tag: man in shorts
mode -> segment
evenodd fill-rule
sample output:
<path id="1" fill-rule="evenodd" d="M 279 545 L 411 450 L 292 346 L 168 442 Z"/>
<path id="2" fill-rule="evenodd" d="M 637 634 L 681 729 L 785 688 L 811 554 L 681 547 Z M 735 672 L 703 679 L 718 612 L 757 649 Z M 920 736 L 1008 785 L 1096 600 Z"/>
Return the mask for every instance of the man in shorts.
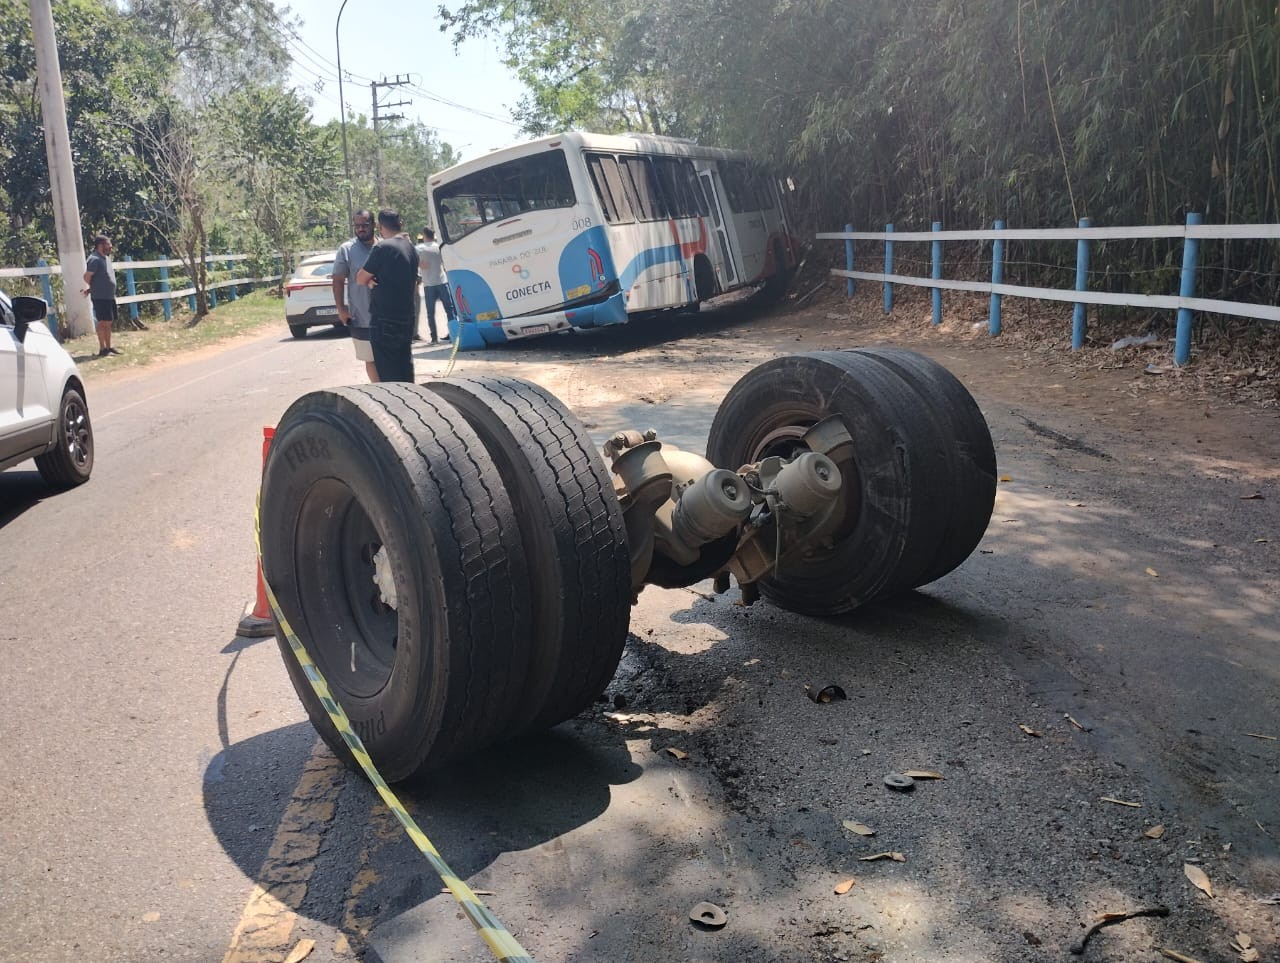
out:
<path id="1" fill-rule="evenodd" d="M 414 383 L 412 344 L 417 311 L 418 255 L 413 244 L 404 232 L 400 215 L 394 210 L 384 209 L 378 213 L 378 223 L 381 239 L 358 273 L 357 282 L 371 288 L 371 317 L 370 338 L 379 380 Z"/>
<path id="2" fill-rule="evenodd" d="M 87 286 L 80 292 L 90 298 L 96 322 L 96 328 L 99 344 L 99 357 L 122 353 L 111 345 L 113 326 L 117 316 L 116 292 L 117 288 L 114 267 L 110 259 L 112 240 L 104 235 L 97 235 L 93 240 L 93 252 L 86 260 L 86 270 L 82 279 Z"/>
<path id="3" fill-rule="evenodd" d="M 353 228 L 355 236 L 342 244 L 336 254 L 332 278 L 332 289 L 340 320 L 348 325 L 357 358 L 365 363 L 366 373 L 371 383 L 380 381 L 370 340 L 371 308 L 371 289 L 357 282 L 357 277 L 375 246 L 373 218 L 369 210 L 360 210 L 353 214 Z"/>

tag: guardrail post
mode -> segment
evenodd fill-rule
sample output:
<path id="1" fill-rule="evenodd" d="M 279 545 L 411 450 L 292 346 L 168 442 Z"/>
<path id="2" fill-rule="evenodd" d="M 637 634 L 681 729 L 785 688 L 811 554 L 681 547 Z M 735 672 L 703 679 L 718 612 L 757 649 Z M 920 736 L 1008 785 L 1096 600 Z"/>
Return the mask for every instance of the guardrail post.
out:
<path id="1" fill-rule="evenodd" d="M 993 240 L 991 284 L 998 285 L 1003 283 L 1004 249 L 1005 242 L 1003 238 L 998 237 Z M 999 336 L 1002 330 L 1001 307 L 1002 295 L 992 290 L 990 301 L 989 334 L 993 336 Z M 1006 225 L 1003 220 L 995 220 L 993 229 L 1000 231 L 1004 230 Z"/>
<path id="2" fill-rule="evenodd" d="M 160 275 L 159 282 L 159 287 L 161 291 L 166 293 L 170 291 L 169 272 L 167 266 L 161 266 L 159 270 Z M 172 299 L 166 296 L 162 301 L 162 306 L 164 317 L 166 322 L 172 320 Z"/>
<path id="3" fill-rule="evenodd" d="M 56 339 L 58 327 L 56 307 L 53 295 L 49 273 L 41 274 L 42 292 L 48 307 L 46 322 Z M 39 258 L 36 263 L 38 267 L 47 268 L 48 264 L 45 258 Z M 67 286 L 64 279 L 64 296 L 67 290 Z"/>
<path id="4" fill-rule="evenodd" d="M 892 239 L 885 239 L 884 272 L 887 276 L 893 273 L 893 243 Z M 884 305 L 883 309 L 885 314 L 891 313 L 893 300 L 893 284 L 886 279 L 883 290 Z M 893 223 L 888 223 L 885 229 L 887 233 L 892 233 L 894 229 Z"/>
<path id="5" fill-rule="evenodd" d="M 237 293 L 234 276 L 235 270 L 234 263 L 229 256 L 225 263 L 232 282 L 229 288 L 228 295 L 228 300 L 234 302 L 237 298 Z M 227 252 L 228 256 L 232 252 Z"/>
<path id="6" fill-rule="evenodd" d="M 1188 236 L 1184 238 L 1183 259 L 1179 295 L 1183 298 L 1191 298 L 1195 296 L 1198 262 L 1199 239 Z M 1175 352 L 1175 364 L 1181 366 L 1189 363 L 1192 330 L 1193 312 L 1190 308 L 1179 307 L 1177 317 Z M 1188 213 L 1186 223 L 1188 227 L 1197 226 L 1202 223 L 1202 215 L 1198 213 Z"/>
<path id="7" fill-rule="evenodd" d="M 854 246 L 852 238 L 845 238 L 846 270 L 852 272 L 854 269 Z M 855 290 L 855 282 L 853 278 L 846 278 L 846 293 L 848 297 L 853 297 Z M 854 226 L 850 223 L 845 224 L 845 233 L 852 233 Z"/>
<path id="8" fill-rule="evenodd" d="M 1078 239 L 1075 290 L 1080 292 L 1088 289 L 1089 252 L 1089 240 L 1083 237 Z M 1083 302 L 1075 302 L 1073 312 L 1072 351 L 1077 351 L 1083 349 L 1087 328 L 1087 305 Z M 1090 218 L 1081 218 L 1078 226 L 1085 230 L 1093 225 Z"/>
<path id="9" fill-rule="evenodd" d="M 129 297 L 137 296 L 134 272 L 132 268 L 128 265 L 133 259 L 131 255 L 125 255 L 124 260 L 126 263 L 125 271 L 126 289 Z M 136 322 L 139 318 L 138 304 L 130 302 L 129 307 L 130 319 Z"/>
<path id="10" fill-rule="evenodd" d="M 210 310 L 216 309 L 217 303 L 216 287 L 213 281 L 209 280 L 206 293 L 208 301 L 208 306 Z M 204 260 L 206 267 L 206 278 L 209 279 L 209 273 L 207 269 L 210 264 L 210 255 L 206 252 L 204 256 Z"/>
<path id="11" fill-rule="evenodd" d="M 943 245 L 941 240 L 931 241 L 932 251 L 932 266 L 931 279 L 936 280 L 942 279 L 942 257 Z M 941 325 L 942 315 L 942 297 L 941 288 L 935 287 L 932 290 L 932 325 L 937 326 Z M 933 222 L 932 230 L 939 233 L 942 229 L 942 222 Z"/>

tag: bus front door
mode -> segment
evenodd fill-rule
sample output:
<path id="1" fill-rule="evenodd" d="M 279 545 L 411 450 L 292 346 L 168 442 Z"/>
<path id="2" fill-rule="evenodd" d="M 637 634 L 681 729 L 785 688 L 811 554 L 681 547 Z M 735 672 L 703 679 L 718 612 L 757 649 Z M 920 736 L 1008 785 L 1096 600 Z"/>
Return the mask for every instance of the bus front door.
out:
<path id="1" fill-rule="evenodd" d="M 715 239 L 708 247 L 708 254 L 711 260 L 722 291 L 727 291 L 739 285 L 740 270 L 735 264 L 734 254 L 725 225 L 724 211 L 722 203 L 723 191 L 717 172 L 713 169 L 698 170 L 698 175 L 712 219 Z"/>

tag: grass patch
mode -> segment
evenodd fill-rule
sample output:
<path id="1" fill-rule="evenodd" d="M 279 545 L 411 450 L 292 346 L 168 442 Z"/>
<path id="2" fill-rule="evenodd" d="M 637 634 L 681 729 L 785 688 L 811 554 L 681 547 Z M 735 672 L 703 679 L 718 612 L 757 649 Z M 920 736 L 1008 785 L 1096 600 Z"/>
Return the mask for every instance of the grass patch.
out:
<path id="1" fill-rule="evenodd" d="M 181 353 L 215 344 L 272 325 L 285 332 L 283 299 L 269 290 L 262 289 L 240 296 L 234 301 L 220 300 L 217 307 L 196 324 L 191 324 L 191 316 L 183 302 L 181 310 L 176 303 L 172 321 L 164 321 L 161 315 L 143 320 L 148 330 L 113 331 L 111 343 L 124 354 L 99 357 L 96 333 L 66 340 L 63 345 L 82 368 L 82 375 L 88 377 L 97 372 L 144 366 Z M 120 306 L 121 313 L 127 312 L 127 306 Z"/>

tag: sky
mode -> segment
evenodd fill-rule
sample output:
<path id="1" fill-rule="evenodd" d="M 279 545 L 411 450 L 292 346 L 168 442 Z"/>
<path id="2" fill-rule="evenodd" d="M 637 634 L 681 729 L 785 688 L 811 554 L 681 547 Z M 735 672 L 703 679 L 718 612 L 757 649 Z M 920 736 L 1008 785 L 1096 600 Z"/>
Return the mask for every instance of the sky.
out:
<path id="1" fill-rule="evenodd" d="M 503 63 L 500 39 L 469 40 L 455 52 L 450 36 L 440 32 L 437 12 L 440 0 L 414 0 L 408 4 L 379 0 L 348 0 L 340 24 L 343 95 L 352 112 L 372 116 L 371 81 L 409 76 L 408 86 L 379 89 L 380 102 L 412 101 L 386 110 L 438 130 L 440 139 L 452 145 L 465 160 L 523 138 L 510 116 L 524 88 Z M 301 23 L 283 38 L 293 60 L 291 83 L 312 102 L 313 118 L 321 124 L 340 117 L 335 22 L 342 0 L 289 0 L 290 13 Z"/>

